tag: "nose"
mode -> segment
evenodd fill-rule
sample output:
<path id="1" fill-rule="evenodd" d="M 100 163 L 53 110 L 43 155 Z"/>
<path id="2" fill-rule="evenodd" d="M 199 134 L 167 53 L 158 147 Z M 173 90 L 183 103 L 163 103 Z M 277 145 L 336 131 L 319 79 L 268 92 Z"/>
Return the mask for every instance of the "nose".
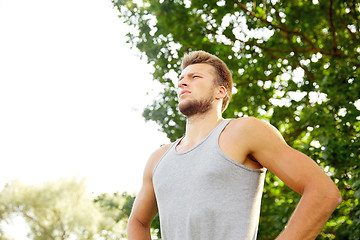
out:
<path id="1" fill-rule="evenodd" d="M 183 79 L 179 80 L 178 85 L 179 88 L 186 87 L 188 86 L 188 83 L 186 79 L 185 78 L 181 78 Z"/>

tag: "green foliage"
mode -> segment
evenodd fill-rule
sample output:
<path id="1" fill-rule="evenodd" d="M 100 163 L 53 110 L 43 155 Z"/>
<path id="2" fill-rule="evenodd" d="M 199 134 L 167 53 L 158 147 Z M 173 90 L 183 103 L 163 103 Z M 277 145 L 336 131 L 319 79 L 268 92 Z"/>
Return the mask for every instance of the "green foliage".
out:
<path id="1" fill-rule="evenodd" d="M 133 1 L 129 0 L 113 0 L 114 5 L 119 9 L 121 18 L 129 25 L 137 29 L 128 34 L 128 41 L 143 53 L 154 67 L 153 78 L 164 85 L 164 90 L 156 100 L 143 111 L 145 119 L 155 121 L 173 142 L 183 134 L 185 125 L 184 118 L 177 110 L 176 88 L 174 75 L 180 71 L 181 56 L 192 50 L 204 50 L 216 55 L 225 61 L 233 73 L 234 85 L 234 93 L 229 107 L 223 115 L 227 118 L 253 116 L 266 120 L 278 128 L 290 145 L 312 157 L 338 185 L 344 200 L 327 224 L 318 239 L 360 239 L 359 174 L 360 150 L 360 102 L 359 98 L 360 88 L 359 70 L 360 62 L 360 1 L 308 0 L 271 1 L 267 0 L 234 0 L 230 1 L 198 0 L 194 1 L 168 0 L 159 1 L 155 0 Z M 266 178 L 259 233 L 259 239 L 273 239 L 283 228 L 299 197 L 288 189 L 269 172 Z"/>
<path id="2" fill-rule="evenodd" d="M 109 216 L 117 223 L 121 221 L 126 224 L 130 215 L 134 201 L 135 201 L 135 196 L 131 195 L 126 192 L 120 194 L 116 192 L 111 195 L 106 193 L 98 196 L 93 201 L 100 206 L 107 214 Z M 151 227 L 154 235 L 161 239 L 160 231 L 158 231 L 160 228 L 160 224 L 158 214 L 153 221 Z"/>
<path id="3" fill-rule="evenodd" d="M 52 239 L 56 240 L 75 239 L 119 239 L 120 236 L 124 229 L 120 224 L 116 224 L 110 216 L 105 214 L 100 207 L 94 204 L 92 197 L 86 192 L 86 186 L 84 181 L 76 178 L 65 178 L 54 182 L 48 182 L 41 186 L 26 185 L 22 184 L 18 181 L 9 182 L 0 193 L 0 221 L 5 221 L 10 222 L 12 216 L 20 216 L 25 219 L 30 229 L 29 238 L 36 240 L 45 240 Z M 0 234 L 1 239 L 6 239 L 2 232 Z"/>

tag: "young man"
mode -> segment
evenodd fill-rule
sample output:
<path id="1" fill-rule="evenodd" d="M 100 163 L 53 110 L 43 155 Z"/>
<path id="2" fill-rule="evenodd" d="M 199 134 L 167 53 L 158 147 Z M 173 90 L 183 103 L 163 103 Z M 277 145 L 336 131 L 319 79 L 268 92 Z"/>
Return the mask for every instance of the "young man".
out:
<path id="1" fill-rule="evenodd" d="M 249 117 L 229 120 L 222 118 L 222 113 L 226 108 L 231 97 L 232 81 L 230 72 L 224 63 L 217 57 L 202 51 L 196 51 L 184 56 L 182 70 L 178 85 L 179 110 L 187 117 L 185 136 L 174 143 L 161 147 L 152 154 L 145 168 L 142 187 L 136 199 L 128 224 L 128 240 L 139 240 L 150 239 L 150 225 L 155 215 L 159 212 L 163 240 L 233 240 L 256 239 L 261 197 L 266 168 L 277 175 L 283 182 L 302 196 L 284 231 L 278 236 L 277 240 L 315 239 L 331 214 L 341 201 L 338 189 L 330 179 L 310 158 L 287 145 L 277 130 L 269 124 L 255 118 Z"/>

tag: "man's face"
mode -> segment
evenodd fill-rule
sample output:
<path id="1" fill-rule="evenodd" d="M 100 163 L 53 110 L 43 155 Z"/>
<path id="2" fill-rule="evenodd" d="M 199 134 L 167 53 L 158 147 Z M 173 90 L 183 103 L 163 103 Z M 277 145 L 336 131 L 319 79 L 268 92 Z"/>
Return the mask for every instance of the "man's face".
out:
<path id="1" fill-rule="evenodd" d="M 211 65 L 202 63 L 187 66 L 182 72 L 178 84 L 178 93 L 179 109 L 181 113 L 188 117 L 200 113 L 204 113 L 211 109 L 212 105 L 216 97 L 216 87 L 214 79 L 216 75 L 215 70 Z"/>

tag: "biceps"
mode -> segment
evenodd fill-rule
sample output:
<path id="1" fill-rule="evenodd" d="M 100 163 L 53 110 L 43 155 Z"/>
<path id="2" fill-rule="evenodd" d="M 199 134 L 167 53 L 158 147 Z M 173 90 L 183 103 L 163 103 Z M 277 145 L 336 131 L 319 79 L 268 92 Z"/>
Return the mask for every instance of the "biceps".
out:
<path id="1" fill-rule="evenodd" d="M 304 154 L 286 145 L 277 150 L 273 152 L 269 151 L 266 154 L 269 156 L 262 156 L 263 161 L 260 163 L 277 176 L 288 186 L 295 191 L 301 194 L 304 192 L 305 188 L 309 188 L 315 186 L 325 186 L 321 185 L 329 180 L 329 179 L 319 166 L 310 158 Z"/>
<path id="2" fill-rule="evenodd" d="M 131 216 L 133 218 L 134 218 L 140 222 L 145 226 L 150 227 L 151 223 L 155 216 L 157 212 L 157 205 L 155 195 L 153 189 L 152 184 L 148 183 L 143 185 L 140 191 L 135 200 L 132 211 Z"/>

